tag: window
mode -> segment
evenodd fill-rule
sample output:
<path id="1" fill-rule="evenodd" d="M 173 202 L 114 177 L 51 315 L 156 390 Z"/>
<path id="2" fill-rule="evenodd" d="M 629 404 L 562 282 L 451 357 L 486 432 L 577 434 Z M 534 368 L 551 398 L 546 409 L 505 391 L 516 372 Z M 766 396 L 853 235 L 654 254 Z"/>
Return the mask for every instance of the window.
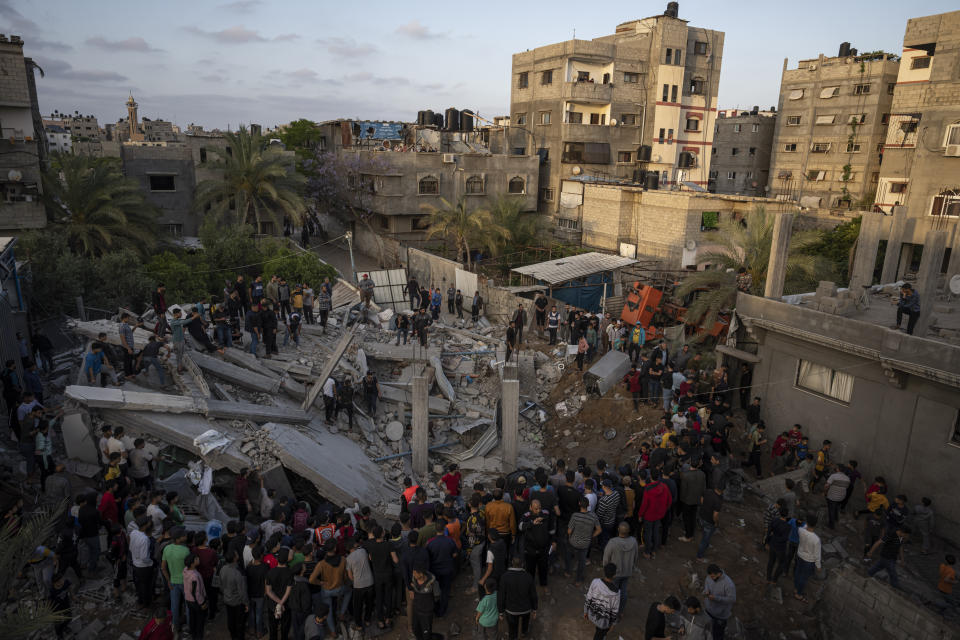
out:
<path id="1" fill-rule="evenodd" d="M 696 55 L 707 55 L 707 42 L 697 41 L 695 44 L 694 51 Z"/>
<path id="2" fill-rule="evenodd" d="M 419 182 L 419 186 L 418 191 L 420 195 L 437 195 L 439 192 L 439 182 L 436 177 L 429 176 L 421 179 Z"/>
<path id="3" fill-rule="evenodd" d="M 757 123 L 751 125 L 751 131 L 752 133 L 756 133 L 759 132 L 759 124 L 755 124 Z"/>
<path id="4" fill-rule="evenodd" d="M 619 151 L 617 159 L 618 163 L 631 163 L 632 159 L 632 153 L 629 151 Z"/>
<path id="5" fill-rule="evenodd" d="M 672 64 L 672 55 L 673 51 L 672 48 L 666 48 L 665 50 L 664 63 L 668 65 Z"/>
<path id="6" fill-rule="evenodd" d="M 699 124 L 700 122 L 698 118 L 686 118 L 686 125 L 685 131 L 699 131 Z"/>
<path id="7" fill-rule="evenodd" d="M 518 88 L 523 89 L 528 88 L 528 72 L 522 72 L 518 74 Z"/>
<path id="8" fill-rule="evenodd" d="M 709 173 L 709 179 L 711 180 L 715 180 L 718 176 L 718 171 L 712 169 Z"/>
<path id="9" fill-rule="evenodd" d="M 836 118 L 836 114 L 828 114 L 826 115 L 819 115 L 816 117 L 815 124 L 818 125 L 830 125 L 834 124 Z"/>
<path id="10" fill-rule="evenodd" d="M 178 238 L 182 237 L 183 233 L 183 224 L 166 224 L 164 226 L 167 232 L 170 236 Z"/>
<path id="11" fill-rule="evenodd" d="M 668 102 L 669 100 L 669 87 L 668 83 L 663 85 L 662 96 L 662 101 L 664 102 Z"/>
<path id="12" fill-rule="evenodd" d="M 798 388 L 846 403 L 850 402 L 855 379 L 850 374 L 832 369 L 823 365 L 804 360 L 799 360 L 796 382 Z"/>
<path id="13" fill-rule="evenodd" d="M 849 124 L 864 124 L 867 118 L 867 114 L 861 113 L 859 114 L 851 114 L 848 121 Z"/>
<path id="14" fill-rule="evenodd" d="M 734 156 L 738 155 L 738 148 L 734 147 L 735 148 L 731 148 L 731 155 Z"/>
<path id="15" fill-rule="evenodd" d="M 552 80 L 553 78 L 552 74 L 552 70 L 548 70 L 541 73 L 541 85 L 548 85 L 552 84 Z"/>
<path id="16" fill-rule="evenodd" d="M 672 143 L 672 142 L 674 138 L 674 130 L 671 128 L 672 129 L 668 129 L 667 136 L 668 143 Z"/>
<path id="17" fill-rule="evenodd" d="M 846 153 L 857 153 L 861 151 L 861 144 L 857 143 L 849 142 L 846 146 Z"/>
<path id="18" fill-rule="evenodd" d="M 511 155 L 519 156 L 523 156 L 526 155 L 526 148 L 524 147 L 515 147 L 511 149 Z"/>
<path id="19" fill-rule="evenodd" d="M 947 189 L 942 191 L 933 198 L 931 209 L 931 215 L 938 216 L 943 216 L 956 217 L 960 216 L 960 189 Z"/>
<path id="20" fill-rule="evenodd" d="M 538 113 L 538 124 L 543 125 L 547 125 L 551 124 L 551 111 L 543 111 Z"/>
<path id="21" fill-rule="evenodd" d="M 689 87 L 689 93 L 692 95 L 703 95 L 704 93 L 705 82 L 701 79 L 691 79 Z"/>
<path id="22" fill-rule="evenodd" d="M 418 231 L 425 230 L 429 229 L 430 225 L 430 216 L 416 216 L 411 218 L 411 231 Z M 385 216 L 383 220 L 386 220 Z"/>
<path id="23" fill-rule="evenodd" d="M 875 184 L 879 182 L 879 172 L 873 172 L 871 176 L 871 182 Z"/>
<path id="24" fill-rule="evenodd" d="M 754 172 L 751 171 L 746 173 L 745 178 L 748 180 L 750 180 L 754 178 Z"/>
<path id="25" fill-rule="evenodd" d="M 865 95 L 870 93 L 871 84 L 858 84 L 854 86 L 853 91 L 853 95 Z"/>
<path id="26" fill-rule="evenodd" d="M 671 102 L 677 103 L 678 91 L 678 86 L 676 85 L 672 85 L 671 88 Z"/>
<path id="27" fill-rule="evenodd" d="M 515 177 L 509 180 L 508 187 L 508 193 L 515 194 L 525 194 L 525 180 L 521 177 Z"/>
<path id="28" fill-rule="evenodd" d="M 590 75 L 589 71 L 577 71 L 577 82 L 590 82 Z"/>
<path id="29" fill-rule="evenodd" d="M 711 155 L 716 155 L 717 153 L 717 148 L 715 147 L 714 146 L 711 150 Z"/>
<path id="30" fill-rule="evenodd" d="M 890 184 L 890 193 L 905 193 L 907 189 L 907 182 L 894 182 Z"/>
<path id="31" fill-rule="evenodd" d="M 960 145 L 960 123 L 958 123 L 947 126 L 944 138 L 944 146 L 953 145 Z"/>
<path id="32" fill-rule="evenodd" d="M 625 72 L 623 75 L 623 79 L 624 83 L 638 83 L 640 74 L 635 72 Z"/>
<path id="33" fill-rule="evenodd" d="M 905 134 L 915 133 L 917 130 L 918 122 L 914 120 L 902 122 L 901 121 L 900 128 Z"/>
<path id="34" fill-rule="evenodd" d="M 735 180 L 736 176 L 736 172 L 734 171 L 728 171 L 726 176 L 728 181 L 729 179 L 730 181 Z"/>
<path id="35" fill-rule="evenodd" d="M 562 228 L 577 230 L 579 229 L 579 220 L 573 219 L 557 218 L 557 225 Z"/>
<path id="36" fill-rule="evenodd" d="M 796 115 L 794 116 L 788 116 L 786 121 L 787 126 L 797 126 L 801 124 L 801 116 Z"/>
<path id="37" fill-rule="evenodd" d="M 701 231 L 714 230 L 719 227 L 719 212 L 715 211 L 704 211 L 701 215 Z"/>
<path id="38" fill-rule="evenodd" d="M 232 157 L 232 149 L 230 146 L 226 146 L 225 149 L 226 155 Z"/>
<path id="39" fill-rule="evenodd" d="M 518 126 L 522 126 L 527 124 L 527 113 L 517 113 L 514 118 L 515 122 Z"/>
<path id="40" fill-rule="evenodd" d="M 472 195 L 484 193 L 484 182 L 482 177 L 478 176 L 471 176 L 466 180 L 465 187 L 465 192 Z"/>
<path id="41" fill-rule="evenodd" d="M 663 144 L 665 137 L 665 129 L 660 127 L 659 132 L 659 142 Z"/>
<path id="42" fill-rule="evenodd" d="M 149 177 L 150 191 L 176 191 L 175 179 L 175 175 L 150 175 Z"/>
<path id="43" fill-rule="evenodd" d="M 750 149 L 749 147 L 749 155 L 752 157 L 756 155 L 756 149 L 755 147 L 751 147 Z"/>
<path id="44" fill-rule="evenodd" d="M 581 124 L 583 119 L 583 113 L 571 111 L 567 113 L 567 122 L 571 124 Z"/>
<path id="45" fill-rule="evenodd" d="M 681 65 L 683 58 L 683 53 L 681 49 L 676 49 L 674 52 L 674 65 Z"/>
<path id="46" fill-rule="evenodd" d="M 590 124 L 595 125 L 602 125 L 606 124 L 606 114 L 594 113 L 590 113 Z"/>
<path id="47" fill-rule="evenodd" d="M 583 163 L 584 143 L 564 143 L 564 148 L 561 163 Z"/>
<path id="48" fill-rule="evenodd" d="M 797 150 L 797 144 L 795 143 L 786 143 L 784 146 L 784 152 L 796 152 Z"/>
<path id="49" fill-rule="evenodd" d="M 930 67 L 931 60 L 931 56 L 920 56 L 912 59 L 910 69 L 926 69 Z"/>
<path id="50" fill-rule="evenodd" d="M 888 83 L 887 86 L 887 92 L 889 95 L 893 95 L 895 91 L 896 83 Z"/>
<path id="51" fill-rule="evenodd" d="M 200 163 L 206 163 L 207 161 L 207 152 L 206 148 L 202 147 L 201 147 L 199 151 L 200 159 Z"/>
<path id="52" fill-rule="evenodd" d="M 821 181 L 825 180 L 826 171 L 822 170 L 818 170 L 815 169 L 807 171 L 807 180 L 814 181 Z"/>
<path id="53" fill-rule="evenodd" d="M 620 121 L 622 125 L 627 126 L 631 126 L 636 125 L 637 118 L 637 114 L 621 114 L 621 119 Z"/>
<path id="54" fill-rule="evenodd" d="M 885 113 L 881 115 L 881 119 L 880 123 L 885 125 L 889 123 L 890 118 L 890 114 L 889 113 Z"/>
<path id="55" fill-rule="evenodd" d="M 588 143 L 584 143 L 584 162 L 590 164 L 610 164 L 610 152 L 608 143 Z"/>
<path id="56" fill-rule="evenodd" d="M 740 133 L 741 131 L 742 125 L 738 123 L 733 125 L 733 131 L 737 133 Z"/>
<path id="57" fill-rule="evenodd" d="M 813 143 L 811 150 L 812 153 L 825 153 L 829 152 L 831 144 L 829 143 Z"/>
<path id="58" fill-rule="evenodd" d="M 541 199 L 546 202 L 553 202 L 555 195 L 554 189 L 550 188 L 541 188 Z"/>
<path id="59" fill-rule="evenodd" d="M 788 99 L 795 100 L 802 99 L 804 96 L 805 89 L 794 89 L 789 93 Z"/>

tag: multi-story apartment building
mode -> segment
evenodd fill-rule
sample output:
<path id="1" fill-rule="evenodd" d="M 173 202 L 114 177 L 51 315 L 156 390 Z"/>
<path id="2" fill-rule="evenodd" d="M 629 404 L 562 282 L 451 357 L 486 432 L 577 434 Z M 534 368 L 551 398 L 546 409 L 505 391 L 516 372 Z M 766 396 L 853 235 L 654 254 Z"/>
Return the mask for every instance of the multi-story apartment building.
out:
<path id="1" fill-rule="evenodd" d="M 776 109 L 761 113 L 757 107 L 750 111 L 730 110 L 719 110 L 714 130 L 714 141 L 710 166 L 709 191 L 713 193 L 765 197 L 768 183 L 771 153 L 776 122 Z"/>
<path id="2" fill-rule="evenodd" d="M 507 131 L 509 153 L 537 154 L 541 157 L 539 211 L 556 216 L 558 226 L 576 230 L 576 216 L 564 216 L 561 182 L 576 175 L 641 182 L 650 187 L 665 188 L 685 181 L 707 186 L 724 37 L 723 32 L 693 27 L 678 17 L 678 2 L 669 2 L 665 14 L 621 23 L 613 34 L 590 40 L 575 39 L 514 54 L 512 62 L 510 126 Z"/>
<path id="3" fill-rule="evenodd" d="M 960 10 L 948 13 L 911 19 L 907 23 L 900 66 L 883 153 L 883 160 L 875 204 L 890 214 L 894 205 L 903 205 L 896 215 L 906 215 L 902 238 L 905 255 L 901 256 L 900 274 L 912 259 L 914 245 L 923 243 L 926 232 L 933 227 L 953 231 L 948 274 L 960 273 L 960 181 Z"/>
<path id="4" fill-rule="evenodd" d="M 65 130 L 62 126 L 54 124 L 45 124 L 45 132 L 48 144 L 49 151 L 52 153 L 64 153 L 69 154 L 72 150 L 72 137 L 70 133 Z"/>
<path id="5" fill-rule="evenodd" d="M 91 141 L 100 139 L 102 135 L 97 118 L 92 115 L 81 115 L 78 110 L 71 114 L 62 114 L 56 111 L 48 117 L 43 118 L 44 125 L 48 127 L 55 125 L 61 127 L 74 138 L 90 140 Z"/>
<path id="6" fill-rule="evenodd" d="M 796 69 L 788 69 L 788 60 L 784 60 L 777 119 L 769 177 L 770 195 L 781 199 L 796 201 L 808 207 L 852 207 L 870 205 L 878 183 L 881 158 L 900 63 L 897 56 L 882 52 L 857 55 L 857 51 L 844 42 L 837 56 L 800 60 Z"/>
<path id="7" fill-rule="evenodd" d="M 12 230 L 43 227 L 46 223 L 45 210 L 40 200 L 42 191 L 41 168 L 48 151 L 38 107 L 34 75 L 34 62 L 23 55 L 23 42 L 21 37 L 0 35 L 0 229 Z"/>

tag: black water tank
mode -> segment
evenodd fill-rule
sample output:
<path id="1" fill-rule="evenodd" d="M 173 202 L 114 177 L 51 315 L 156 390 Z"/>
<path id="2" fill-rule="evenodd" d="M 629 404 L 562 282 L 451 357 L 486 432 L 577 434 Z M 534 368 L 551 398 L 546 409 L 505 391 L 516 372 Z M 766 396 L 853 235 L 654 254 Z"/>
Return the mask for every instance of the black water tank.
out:
<path id="1" fill-rule="evenodd" d="M 849 52 L 849 55 L 855 57 L 858 55 L 858 50 L 855 48 L 851 48 Z"/>
<path id="2" fill-rule="evenodd" d="M 652 153 L 652 147 L 649 145 L 641 145 L 638 150 L 638 161 L 642 162 L 646 162 L 650 161 Z"/>
<path id="3" fill-rule="evenodd" d="M 759 111 L 759 107 L 754 105 L 750 112 L 751 115 L 758 115 Z"/>
<path id="4" fill-rule="evenodd" d="M 432 124 L 439 130 L 443 129 L 444 123 L 444 114 L 437 112 L 438 113 L 428 112 L 433 113 L 432 120 Z"/>
<path id="5" fill-rule="evenodd" d="M 416 121 L 418 126 L 422 126 L 426 124 L 425 117 L 426 113 L 423 109 L 417 112 L 417 117 Z"/>
<path id="6" fill-rule="evenodd" d="M 659 176 L 658 172 L 654 171 L 648 171 L 644 179 L 644 187 L 648 190 L 657 190 L 659 182 Z"/>
<path id="7" fill-rule="evenodd" d="M 842 42 L 839 48 L 838 57 L 846 57 L 850 55 L 851 46 L 849 42 Z"/>
<path id="8" fill-rule="evenodd" d="M 460 130 L 464 132 L 472 132 L 474 126 L 473 115 L 470 110 L 464 110 L 460 112 Z"/>
<path id="9" fill-rule="evenodd" d="M 422 124 L 425 126 L 429 126 L 434 124 L 435 116 L 434 112 L 431 110 L 424 110 L 424 120 Z"/>
<path id="10" fill-rule="evenodd" d="M 458 131 L 460 126 L 460 120 L 459 122 L 460 113 L 458 109 L 450 107 L 445 111 L 445 129 L 449 131 Z"/>
<path id="11" fill-rule="evenodd" d="M 678 17 L 679 7 L 679 2 L 668 2 L 666 11 L 664 13 L 665 16 L 676 18 Z"/>
<path id="12" fill-rule="evenodd" d="M 643 184 L 645 180 L 647 174 L 647 170 L 641 169 L 635 169 L 633 172 L 633 183 Z"/>

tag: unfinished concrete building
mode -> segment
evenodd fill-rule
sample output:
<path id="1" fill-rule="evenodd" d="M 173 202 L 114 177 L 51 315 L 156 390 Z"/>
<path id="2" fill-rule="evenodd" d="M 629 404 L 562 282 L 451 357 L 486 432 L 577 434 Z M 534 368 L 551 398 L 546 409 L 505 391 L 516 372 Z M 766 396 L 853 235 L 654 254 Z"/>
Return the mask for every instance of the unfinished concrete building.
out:
<path id="1" fill-rule="evenodd" d="M 775 108 L 761 113 L 757 107 L 750 111 L 720 111 L 716 121 L 708 188 L 711 193 L 743 195 L 762 197 L 766 195 L 769 178 L 770 161 L 777 115 Z"/>
<path id="2" fill-rule="evenodd" d="M 888 235 L 892 243 L 903 244 L 898 267 L 894 266 L 888 272 L 898 277 L 918 267 L 914 249 L 926 243 L 925 238 L 932 228 L 953 235 L 947 244 L 949 255 L 948 275 L 960 274 L 960 226 L 956 223 L 960 212 L 960 78 L 957 73 L 960 56 L 960 10 L 948 13 L 911 19 L 907 23 L 904 37 L 902 59 L 893 100 L 891 120 L 884 146 L 884 155 L 875 204 L 882 210 L 893 215 Z"/>
<path id="3" fill-rule="evenodd" d="M 614 34 L 588 40 L 575 39 L 514 54 L 512 64 L 510 122 L 507 147 L 511 153 L 539 154 L 543 161 L 538 209 L 555 217 L 558 235 L 578 231 L 576 218 L 560 199 L 561 181 L 576 175 L 617 178 L 663 189 L 686 181 L 707 186 L 724 37 L 722 32 L 692 26 L 678 17 L 679 3 L 670 2 L 664 14 L 618 24 Z"/>
<path id="4" fill-rule="evenodd" d="M 820 55 L 816 58 L 799 61 L 796 68 L 788 70 L 788 60 L 784 61 L 769 177 L 769 196 L 800 203 L 804 207 L 852 208 L 871 203 L 878 183 L 881 159 L 899 66 L 898 56 L 882 52 L 860 55 L 847 43 L 843 43 L 837 56 Z"/>

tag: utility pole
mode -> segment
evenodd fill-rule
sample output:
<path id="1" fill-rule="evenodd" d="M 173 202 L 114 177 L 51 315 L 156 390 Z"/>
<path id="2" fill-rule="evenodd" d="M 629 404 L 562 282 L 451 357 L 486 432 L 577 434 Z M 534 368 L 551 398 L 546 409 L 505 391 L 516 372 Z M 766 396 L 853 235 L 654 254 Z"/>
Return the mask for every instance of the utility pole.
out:
<path id="1" fill-rule="evenodd" d="M 353 250 L 352 243 L 352 231 L 348 230 L 344 234 L 348 243 L 348 247 L 349 251 L 351 266 L 351 273 L 354 284 L 358 283 L 356 273 Z"/>

